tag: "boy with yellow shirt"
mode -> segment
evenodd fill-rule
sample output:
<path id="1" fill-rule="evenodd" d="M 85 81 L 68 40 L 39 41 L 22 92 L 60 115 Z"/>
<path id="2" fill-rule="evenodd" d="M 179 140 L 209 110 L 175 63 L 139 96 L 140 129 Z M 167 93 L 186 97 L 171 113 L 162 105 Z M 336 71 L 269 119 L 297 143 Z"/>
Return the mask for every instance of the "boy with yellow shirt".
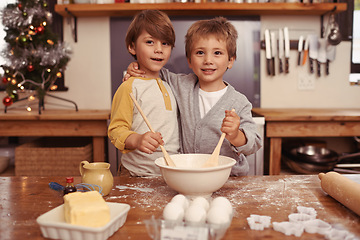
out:
<path id="1" fill-rule="evenodd" d="M 139 65 L 139 69 L 143 70 L 147 73 L 142 77 L 133 77 L 120 85 L 113 98 L 111 113 L 111 121 L 108 130 L 108 135 L 111 141 L 123 154 L 121 160 L 122 165 L 129 171 L 132 176 L 148 176 L 160 174 L 159 168 L 154 164 L 154 160 L 163 156 L 159 146 L 160 145 L 166 144 L 166 150 L 171 154 L 177 154 L 179 151 L 179 135 L 177 113 L 177 105 L 173 94 L 168 84 L 159 78 L 160 69 L 166 64 L 170 57 L 172 49 L 175 43 L 175 35 L 172 23 L 166 14 L 160 11 L 154 10 L 144 10 L 134 18 L 128 29 L 125 40 L 129 53 L 133 55 Z M 156 133 L 150 132 L 141 115 L 134 106 L 134 105 L 129 93 L 133 93 L 140 106 L 150 122 Z"/>

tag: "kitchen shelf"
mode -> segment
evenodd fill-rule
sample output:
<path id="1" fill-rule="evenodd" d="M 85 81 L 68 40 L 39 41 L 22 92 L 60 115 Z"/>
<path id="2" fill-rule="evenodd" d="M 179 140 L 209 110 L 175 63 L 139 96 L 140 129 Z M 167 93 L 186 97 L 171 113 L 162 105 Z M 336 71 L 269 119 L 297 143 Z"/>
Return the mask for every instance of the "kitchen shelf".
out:
<path id="1" fill-rule="evenodd" d="M 230 3 L 218 2 L 212 3 L 208 3 L 170 3 L 148 4 L 123 3 L 107 4 L 61 4 L 55 5 L 55 11 L 65 17 L 69 16 L 76 17 L 92 17 L 115 16 L 132 16 L 141 10 L 150 9 L 154 9 L 161 10 L 172 16 L 188 16 L 201 15 L 208 16 L 220 14 L 224 16 L 239 15 L 323 15 L 332 12 L 338 13 L 347 10 L 347 3 L 315 3 L 311 4 L 307 3 Z"/>

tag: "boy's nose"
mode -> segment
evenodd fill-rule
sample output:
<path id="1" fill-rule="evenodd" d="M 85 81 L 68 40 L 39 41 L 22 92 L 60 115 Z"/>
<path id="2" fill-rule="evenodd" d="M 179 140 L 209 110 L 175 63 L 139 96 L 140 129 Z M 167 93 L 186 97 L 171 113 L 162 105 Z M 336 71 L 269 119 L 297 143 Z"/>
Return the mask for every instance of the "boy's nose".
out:
<path id="1" fill-rule="evenodd" d="M 204 58 L 204 64 L 212 64 L 212 57 L 209 55 L 205 55 Z"/>
<path id="2" fill-rule="evenodd" d="M 162 53 L 162 44 L 160 43 L 158 43 L 154 45 L 155 47 L 155 53 Z"/>

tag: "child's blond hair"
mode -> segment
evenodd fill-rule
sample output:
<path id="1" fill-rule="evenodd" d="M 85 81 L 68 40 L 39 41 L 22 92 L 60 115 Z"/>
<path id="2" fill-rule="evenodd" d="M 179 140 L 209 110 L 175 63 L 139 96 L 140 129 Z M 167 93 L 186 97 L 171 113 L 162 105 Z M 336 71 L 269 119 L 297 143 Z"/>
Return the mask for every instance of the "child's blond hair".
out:
<path id="1" fill-rule="evenodd" d="M 192 24 L 190 28 L 189 28 L 185 37 L 185 43 L 186 57 L 190 60 L 191 51 L 193 47 L 193 44 L 196 39 L 212 36 L 214 36 L 219 40 L 225 41 L 226 43 L 229 59 L 233 57 L 236 59 L 236 43 L 238 34 L 235 28 L 226 18 L 222 17 L 217 17 L 212 19 L 206 20 L 200 20 Z"/>
<path id="2" fill-rule="evenodd" d="M 125 41 L 127 48 L 136 42 L 137 39 L 141 34 L 144 30 L 150 34 L 153 37 L 169 44 L 173 48 L 175 45 L 175 32 L 172 24 L 167 14 L 158 10 L 144 10 L 135 16 L 128 29 L 126 34 Z"/>

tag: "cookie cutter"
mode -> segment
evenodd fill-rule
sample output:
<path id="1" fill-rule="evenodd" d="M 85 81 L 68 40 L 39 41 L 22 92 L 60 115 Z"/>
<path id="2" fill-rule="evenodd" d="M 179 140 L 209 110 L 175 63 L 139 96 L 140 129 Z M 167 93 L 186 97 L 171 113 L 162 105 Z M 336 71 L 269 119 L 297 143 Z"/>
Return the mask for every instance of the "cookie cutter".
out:
<path id="1" fill-rule="evenodd" d="M 289 215 L 288 214 L 289 221 L 292 222 L 304 223 L 304 222 L 315 219 L 315 217 L 314 216 L 302 213 L 293 213 Z"/>
<path id="2" fill-rule="evenodd" d="M 317 215 L 317 213 L 315 209 L 310 207 L 298 206 L 297 205 L 297 209 L 298 213 L 308 214 L 307 215 L 313 216 L 313 219 L 315 219 Z"/>
<path id="3" fill-rule="evenodd" d="M 266 216 L 251 214 L 247 219 L 249 225 L 252 230 L 264 230 L 264 228 L 269 228 L 271 223 L 271 218 L 270 216 Z"/>
<path id="4" fill-rule="evenodd" d="M 355 235 L 345 230 L 334 229 L 333 227 L 326 235 L 325 233 L 325 238 L 329 240 L 356 240 Z"/>
<path id="5" fill-rule="evenodd" d="M 328 223 L 322 220 L 318 219 L 312 219 L 314 220 L 310 220 L 305 223 L 305 231 L 312 234 L 317 233 L 324 235 L 328 233 L 329 233 L 332 228 L 332 226 Z"/>
<path id="6" fill-rule="evenodd" d="M 276 231 L 281 232 L 288 236 L 293 235 L 297 237 L 300 237 L 304 231 L 304 225 L 300 223 L 294 222 L 273 222 L 273 229 Z"/>

